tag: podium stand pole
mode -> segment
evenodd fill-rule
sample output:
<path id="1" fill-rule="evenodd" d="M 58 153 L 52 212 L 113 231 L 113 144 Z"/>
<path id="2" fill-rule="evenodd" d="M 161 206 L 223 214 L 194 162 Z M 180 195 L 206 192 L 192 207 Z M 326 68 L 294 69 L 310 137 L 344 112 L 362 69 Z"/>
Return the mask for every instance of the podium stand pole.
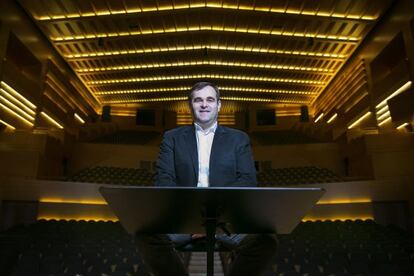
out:
<path id="1" fill-rule="evenodd" d="M 201 213 L 205 215 L 203 219 L 204 221 L 204 225 L 206 233 L 206 238 L 207 260 L 207 276 L 214 276 L 214 252 L 216 240 L 215 235 L 218 224 L 217 222 L 219 217 L 218 210 L 218 203 L 214 201 L 206 202 L 204 204 L 204 212 Z"/>
<path id="2" fill-rule="evenodd" d="M 214 218 L 207 218 L 205 223 L 206 231 L 206 235 L 207 255 L 207 276 L 213 276 L 214 274 L 214 251 L 216 239 L 215 240 L 216 226 L 216 219 Z"/>

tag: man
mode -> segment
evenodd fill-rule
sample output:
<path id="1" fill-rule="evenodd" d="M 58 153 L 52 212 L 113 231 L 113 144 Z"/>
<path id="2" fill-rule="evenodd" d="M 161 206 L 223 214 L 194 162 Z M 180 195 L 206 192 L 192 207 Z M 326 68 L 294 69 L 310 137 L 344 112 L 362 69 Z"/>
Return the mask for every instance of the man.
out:
<path id="1" fill-rule="evenodd" d="M 198 82 L 190 91 L 188 99 L 195 125 L 176 128 L 165 133 L 160 149 L 157 167 L 156 186 L 216 187 L 221 186 L 227 187 L 231 186 L 236 187 L 257 186 L 256 174 L 248 136 L 244 132 L 218 125 L 217 120 L 221 105 L 219 89 L 213 84 L 208 82 Z M 227 274 L 232 276 L 253 275 L 259 275 L 273 255 L 276 249 L 276 239 L 271 235 L 246 235 L 236 234 L 229 237 L 223 235 L 217 236 L 217 240 L 230 247 L 234 252 L 234 259 Z M 145 262 L 156 276 L 179 275 L 188 275 L 183 263 L 174 248 L 178 245 L 183 245 L 195 239 L 203 238 L 202 234 L 184 235 L 149 235 L 137 234 L 137 243 Z"/>

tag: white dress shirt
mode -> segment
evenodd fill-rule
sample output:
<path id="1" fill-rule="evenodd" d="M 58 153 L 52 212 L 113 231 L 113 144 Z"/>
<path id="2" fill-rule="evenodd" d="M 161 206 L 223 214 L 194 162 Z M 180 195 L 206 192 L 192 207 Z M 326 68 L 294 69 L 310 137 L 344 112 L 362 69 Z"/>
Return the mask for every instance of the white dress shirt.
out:
<path id="1" fill-rule="evenodd" d="M 204 130 L 202 127 L 195 123 L 196 136 L 198 153 L 198 163 L 199 167 L 198 180 L 197 187 L 209 187 L 209 169 L 210 155 L 213 141 L 215 132 L 217 127 L 217 122 L 209 128 Z"/>

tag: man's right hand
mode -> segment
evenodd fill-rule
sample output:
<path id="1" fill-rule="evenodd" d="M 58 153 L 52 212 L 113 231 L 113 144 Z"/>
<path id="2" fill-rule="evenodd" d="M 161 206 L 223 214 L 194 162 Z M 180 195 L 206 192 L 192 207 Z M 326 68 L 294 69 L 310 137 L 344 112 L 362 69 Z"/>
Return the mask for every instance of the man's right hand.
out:
<path id="1" fill-rule="evenodd" d="M 206 235 L 204 234 L 192 234 L 191 237 L 193 240 L 196 239 L 198 239 L 206 237 Z"/>

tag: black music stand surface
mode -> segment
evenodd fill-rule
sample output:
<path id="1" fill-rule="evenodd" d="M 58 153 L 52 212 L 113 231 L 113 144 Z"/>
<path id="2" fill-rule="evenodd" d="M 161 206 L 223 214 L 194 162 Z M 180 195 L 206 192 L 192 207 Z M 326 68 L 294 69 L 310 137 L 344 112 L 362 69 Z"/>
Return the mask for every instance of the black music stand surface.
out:
<path id="1" fill-rule="evenodd" d="M 231 233 L 270 233 L 287 234 L 292 231 L 306 214 L 316 203 L 325 191 L 320 188 L 220 188 L 216 187 L 203 188 L 171 187 L 136 187 L 102 186 L 100 191 L 110 207 L 128 233 L 134 235 L 138 232 L 158 234 L 179 233 L 205 233 L 207 240 L 207 275 L 213 275 L 213 271 L 215 236 L 217 230 L 222 229 Z"/>

